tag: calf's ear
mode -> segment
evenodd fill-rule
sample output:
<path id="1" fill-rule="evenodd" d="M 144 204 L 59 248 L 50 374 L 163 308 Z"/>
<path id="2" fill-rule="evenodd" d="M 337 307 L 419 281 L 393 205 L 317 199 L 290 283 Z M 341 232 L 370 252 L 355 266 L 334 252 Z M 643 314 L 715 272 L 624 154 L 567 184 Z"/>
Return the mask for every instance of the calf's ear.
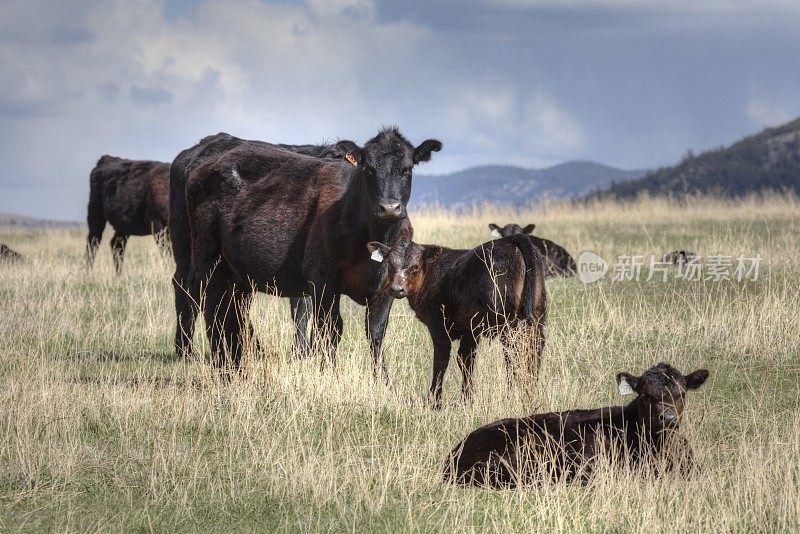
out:
<path id="1" fill-rule="evenodd" d="M 499 226 L 493 223 L 490 223 L 489 226 L 491 233 L 492 238 L 497 239 L 501 238 L 502 236 Z"/>
<path id="2" fill-rule="evenodd" d="M 631 394 L 635 392 L 639 382 L 639 378 L 635 376 L 628 373 L 623 372 L 618 374 L 616 378 L 618 383 L 619 391 L 622 396 Z"/>
<path id="3" fill-rule="evenodd" d="M 442 148 L 442 143 L 435 139 L 427 139 L 414 149 L 413 158 L 414 164 L 431 160 L 431 153 L 440 151 Z"/>
<path id="4" fill-rule="evenodd" d="M 349 162 L 354 166 L 357 166 L 363 162 L 363 155 L 362 150 L 355 142 L 348 140 L 343 140 L 336 143 L 331 149 L 335 156 L 344 159 Z"/>
<path id="5" fill-rule="evenodd" d="M 367 246 L 368 251 L 371 253 L 371 258 L 373 261 L 382 262 L 388 254 L 389 250 L 388 246 L 379 242 L 374 241 L 368 243 Z"/>
<path id="6" fill-rule="evenodd" d="M 438 246 L 428 246 L 423 253 L 422 258 L 426 260 L 433 257 L 437 256 L 442 253 L 443 249 Z"/>
<path id="7" fill-rule="evenodd" d="M 529 224 L 523 228 L 523 233 L 528 234 L 532 234 L 532 233 L 535 228 L 535 224 Z"/>
<path id="8" fill-rule="evenodd" d="M 699 369 L 685 376 L 686 383 L 688 389 L 697 389 L 705 382 L 709 375 L 709 371 L 705 369 Z"/>

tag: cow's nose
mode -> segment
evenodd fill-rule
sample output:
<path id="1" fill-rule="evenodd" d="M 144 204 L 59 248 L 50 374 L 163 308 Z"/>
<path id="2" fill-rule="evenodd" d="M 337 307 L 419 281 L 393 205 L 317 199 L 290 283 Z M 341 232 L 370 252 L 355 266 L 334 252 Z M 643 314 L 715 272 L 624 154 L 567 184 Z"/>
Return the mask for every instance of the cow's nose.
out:
<path id="1" fill-rule="evenodd" d="M 407 294 L 405 288 L 401 286 L 400 286 L 395 285 L 391 287 L 391 291 L 393 296 L 398 299 L 404 298 Z"/>
<path id="2" fill-rule="evenodd" d="M 396 203 L 380 203 L 380 213 L 382 217 L 393 218 L 401 218 L 403 211 L 402 204 L 398 202 Z"/>
<path id="3" fill-rule="evenodd" d="M 673 425 L 678 422 L 678 417 L 676 413 L 672 412 L 663 412 L 660 417 L 662 422 L 667 425 Z"/>

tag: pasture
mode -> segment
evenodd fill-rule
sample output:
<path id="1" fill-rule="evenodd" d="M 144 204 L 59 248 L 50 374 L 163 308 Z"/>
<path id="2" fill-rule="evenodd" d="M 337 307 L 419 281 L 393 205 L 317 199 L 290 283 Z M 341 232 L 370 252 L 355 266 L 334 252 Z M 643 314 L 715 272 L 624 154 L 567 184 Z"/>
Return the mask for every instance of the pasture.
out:
<path id="1" fill-rule="evenodd" d="M 319 371 L 319 360 L 292 361 L 288 300 L 258 295 L 251 314 L 266 355 L 245 354 L 246 377 L 221 385 L 202 358 L 183 360 L 173 356 L 172 260 L 161 257 L 150 237 L 130 239 L 123 275 L 116 277 L 106 235 L 93 272 L 83 271 L 85 230 L 18 231 L 0 227 L 0 240 L 29 258 L 25 264 L 0 265 L 0 530 L 96 530 L 469 531 L 686 531 L 780 531 L 800 528 L 800 200 L 789 195 L 729 201 L 695 198 L 680 204 L 647 197 L 625 205 L 606 201 L 587 206 L 549 204 L 521 212 L 489 207 L 464 214 L 410 208 L 416 241 L 469 248 L 489 239 L 488 223 L 536 222 L 536 234 L 565 246 L 577 259 L 582 250 L 591 250 L 611 262 L 620 254 L 650 255 L 684 248 L 703 256 L 762 256 L 757 281 L 607 280 L 586 286 L 577 279 L 548 278 L 547 343 L 533 405 L 525 405 L 517 390 L 507 391 L 500 342 L 481 342 L 476 360 L 474 404 L 466 406 L 459 401 L 460 373 L 453 357 L 446 377 L 442 411 L 425 407 L 432 363 L 429 337 L 403 300 L 395 303 L 384 344 L 392 388 L 373 383 L 361 307 L 345 302 L 345 330 L 336 370 Z M 712 373 L 704 387 L 689 396 L 682 431 L 692 443 L 700 471 L 687 480 L 675 474 L 661 479 L 604 467 L 587 487 L 563 483 L 503 492 L 455 487 L 441 483 L 441 466 L 449 450 L 471 430 L 495 419 L 544 411 L 625 403 L 613 380 L 619 370 L 638 374 L 658 361 L 667 361 L 686 373 L 704 366 Z M 200 326 L 194 339 L 208 357 L 208 345 Z"/>

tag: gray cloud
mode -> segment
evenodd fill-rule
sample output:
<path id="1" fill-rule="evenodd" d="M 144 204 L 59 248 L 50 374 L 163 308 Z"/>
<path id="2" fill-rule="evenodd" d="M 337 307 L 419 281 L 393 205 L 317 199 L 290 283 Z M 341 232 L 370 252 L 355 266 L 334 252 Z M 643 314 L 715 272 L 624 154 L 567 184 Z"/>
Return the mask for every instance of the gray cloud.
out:
<path id="1" fill-rule="evenodd" d="M 690 147 L 696 151 L 729 142 L 767 123 L 800 114 L 800 72 L 790 67 L 800 46 L 797 3 L 713 1 L 709 3 L 603 0 L 599 2 L 532 0 L 373 2 L 369 0 L 311 0 L 307 3 L 196 0 L 123 2 L 77 0 L 68 5 L 40 0 L 9 0 L 0 7 L 0 155 L 5 164 L 0 180 L 0 208 L 53 217 L 83 218 L 90 167 L 102 153 L 167 161 L 203 136 L 223 129 L 241 137 L 308 143 L 341 136 L 365 141 L 382 124 L 397 123 L 414 141 L 437 135 L 446 145 L 424 171 L 442 172 L 482 163 L 512 163 L 535 166 L 571 159 L 592 159 L 632 168 L 663 165 L 679 158 Z"/>

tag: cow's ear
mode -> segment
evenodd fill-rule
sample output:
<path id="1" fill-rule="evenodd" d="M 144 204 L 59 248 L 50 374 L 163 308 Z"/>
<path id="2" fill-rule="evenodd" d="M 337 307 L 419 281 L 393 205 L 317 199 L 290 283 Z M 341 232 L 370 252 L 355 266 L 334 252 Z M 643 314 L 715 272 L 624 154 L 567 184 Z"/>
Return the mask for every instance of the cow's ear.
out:
<path id="1" fill-rule="evenodd" d="M 431 160 L 431 153 L 440 151 L 442 148 L 442 143 L 435 139 L 427 139 L 414 149 L 413 158 L 414 164 Z"/>
<path id="2" fill-rule="evenodd" d="M 489 226 L 491 233 L 492 238 L 497 239 L 501 238 L 502 236 L 501 232 L 501 228 L 497 225 L 493 223 L 490 223 Z"/>
<path id="3" fill-rule="evenodd" d="M 618 383 L 619 391 L 621 395 L 628 395 L 637 392 L 637 387 L 639 383 L 639 378 L 635 376 L 628 373 L 623 372 L 618 374 L 616 378 Z"/>
<path id="4" fill-rule="evenodd" d="M 422 256 L 424 260 L 440 255 L 444 249 L 438 246 L 432 245 L 426 247 L 424 251 Z"/>
<path id="5" fill-rule="evenodd" d="M 355 142 L 348 140 L 343 140 L 336 143 L 331 149 L 336 156 L 346 160 L 354 166 L 357 166 L 363 162 L 363 155 L 362 150 Z"/>
<path id="6" fill-rule="evenodd" d="M 371 260 L 378 262 L 382 262 L 388 254 L 390 249 L 388 246 L 379 242 L 374 241 L 368 243 L 367 246 L 368 251 L 371 253 Z"/>
<path id="7" fill-rule="evenodd" d="M 699 369 L 685 376 L 686 384 L 688 389 L 696 389 L 700 387 L 707 379 L 709 375 L 709 371 L 705 369 Z"/>
<path id="8" fill-rule="evenodd" d="M 535 224 L 529 224 L 523 228 L 523 233 L 528 234 L 532 234 L 532 233 L 535 228 Z"/>

